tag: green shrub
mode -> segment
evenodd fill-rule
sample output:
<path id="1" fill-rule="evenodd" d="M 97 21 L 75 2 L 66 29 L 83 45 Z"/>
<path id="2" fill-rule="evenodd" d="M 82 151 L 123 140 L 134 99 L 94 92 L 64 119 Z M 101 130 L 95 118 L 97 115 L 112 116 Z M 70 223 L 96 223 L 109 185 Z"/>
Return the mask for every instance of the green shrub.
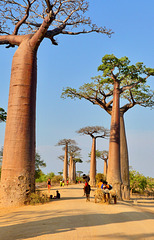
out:
<path id="1" fill-rule="evenodd" d="M 59 175 L 55 175 L 52 179 L 52 183 L 59 183 L 61 179 L 62 180 L 63 180 L 63 176 Z"/>
<path id="2" fill-rule="evenodd" d="M 34 181 L 39 182 L 47 182 L 48 177 L 46 176 L 48 175 L 42 174 L 42 175 Z"/>
<path id="3" fill-rule="evenodd" d="M 29 202 L 31 206 L 32 205 L 38 204 L 42 203 L 43 205 L 44 203 L 49 202 L 49 198 L 47 194 L 43 193 L 39 192 L 41 191 L 36 191 L 35 193 L 31 193 Z"/>
<path id="4" fill-rule="evenodd" d="M 104 180 L 106 180 L 104 174 L 101 173 L 97 173 L 96 176 L 96 184 L 98 184 L 101 179 Z"/>

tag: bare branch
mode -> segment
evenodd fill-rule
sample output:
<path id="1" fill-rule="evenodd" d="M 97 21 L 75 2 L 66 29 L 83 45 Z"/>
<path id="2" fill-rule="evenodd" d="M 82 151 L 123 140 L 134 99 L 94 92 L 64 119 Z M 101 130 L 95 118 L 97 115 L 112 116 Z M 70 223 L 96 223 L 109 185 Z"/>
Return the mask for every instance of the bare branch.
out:
<path id="1" fill-rule="evenodd" d="M 21 25 L 25 22 L 29 15 L 29 11 L 31 6 L 31 4 L 29 0 L 27 0 L 28 2 L 28 3 L 25 15 L 16 25 L 14 30 L 13 35 L 17 35 L 19 29 Z"/>

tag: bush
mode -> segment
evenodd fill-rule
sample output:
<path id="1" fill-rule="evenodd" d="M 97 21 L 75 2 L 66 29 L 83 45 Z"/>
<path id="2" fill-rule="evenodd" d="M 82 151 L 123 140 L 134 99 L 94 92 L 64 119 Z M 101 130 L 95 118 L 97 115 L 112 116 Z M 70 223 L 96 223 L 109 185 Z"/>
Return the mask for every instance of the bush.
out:
<path id="1" fill-rule="evenodd" d="M 42 182 L 47 182 L 48 177 L 44 174 L 43 173 L 40 177 L 35 180 L 37 182 L 35 183 Z"/>
<path id="2" fill-rule="evenodd" d="M 29 202 L 31 206 L 32 205 L 39 204 L 39 203 L 43 204 L 47 202 L 49 202 L 49 198 L 47 194 L 43 193 L 39 192 L 41 191 L 36 191 L 35 193 L 31 193 Z"/>
<path id="3" fill-rule="evenodd" d="M 96 176 L 96 184 L 98 184 L 101 179 L 104 180 L 106 180 L 104 174 L 101 173 L 97 173 Z"/>
<path id="4" fill-rule="evenodd" d="M 63 180 L 63 176 L 59 175 L 55 175 L 52 179 L 52 183 L 59 183 L 61 179 L 62 180 Z"/>

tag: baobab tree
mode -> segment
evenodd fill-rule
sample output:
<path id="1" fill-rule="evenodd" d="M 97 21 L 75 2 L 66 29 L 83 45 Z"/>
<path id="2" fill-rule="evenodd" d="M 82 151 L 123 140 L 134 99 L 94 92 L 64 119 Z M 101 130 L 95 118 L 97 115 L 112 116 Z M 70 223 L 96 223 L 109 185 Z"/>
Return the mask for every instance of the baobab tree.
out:
<path id="1" fill-rule="evenodd" d="M 76 179 L 75 174 L 76 176 L 75 172 L 76 174 L 75 161 L 76 157 L 80 155 L 80 152 L 79 151 L 81 150 L 78 146 L 74 145 L 70 145 L 68 148 L 68 152 L 70 157 L 69 166 L 69 182 L 72 183 L 74 182 L 75 184 Z"/>
<path id="2" fill-rule="evenodd" d="M 130 65 L 130 60 L 126 57 L 119 59 L 112 55 L 105 55 L 102 59 L 103 64 L 97 69 L 103 71 L 103 76 L 97 76 L 92 78 L 93 81 L 91 83 L 87 83 L 82 86 L 77 90 L 73 88 L 68 87 L 62 91 L 62 98 L 69 97 L 73 99 L 77 98 L 80 99 L 85 99 L 94 104 L 99 106 L 111 115 L 113 107 L 113 93 L 117 90 L 120 91 L 116 94 L 114 94 L 114 99 L 117 94 L 123 99 L 126 100 L 123 106 L 119 106 L 117 111 L 118 113 L 118 119 L 119 117 L 119 109 L 120 111 L 120 143 L 117 144 L 120 145 L 120 162 L 117 166 L 118 168 L 121 166 L 122 189 L 123 197 L 125 199 L 130 199 L 129 176 L 129 164 L 127 144 L 125 129 L 124 120 L 124 114 L 130 109 L 136 105 L 147 107 L 152 107 L 154 102 L 154 95 L 149 86 L 146 85 L 146 81 L 148 77 L 154 75 L 154 70 L 150 68 L 146 68 L 142 63 L 136 63 L 136 65 Z M 118 78 L 118 80 L 115 84 L 119 84 L 118 88 L 115 87 L 115 91 L 114 90 L 114 77 Z M 115 130 L 119 132 L 119 126 L 115 124 L 116 129 L 112 127 L 112 132 Z M 113 72 L 115 68 L 117 72 L 114 76 Z M 117 181 L 121 182 L 119 176 Z M 119 155 L 115 158 L 119 159 Z M 117 172 L 118 176 L 121 174 Z M 115 112 L 113 110 L 113 115 Z M 115 143 L 112 142 L 114 146 Z M 118 151 L 119 153 L 119 146 Z"/>
<path id="3" fill-rule="evenodd" d="M 79 178 L 83 172 L 84 171 L 79 170 L 78 172 L 77 170 L 78 176 Z"/>
<path id="4" fill-rule="evenodd" d="M 81 148 L 78 148 L 80 147 L 74 145 L 70 145 L 68 148 L 68 152 L 70 157 L 69 166 L 69 182 L 72 183 L 74 182 L 75 184 L 76 178 L 76 168 L 75 166 L 77 157 L 81 156 L 80 155 L 80 152 Z"/>
<path id="5" fill-rule="evenodd" d="M 53 45 L 58 45 L 54 37 L 62 34 L 75 36 L 76 35 L 94 32 L 101 33 L 111 36 L 111 30 L 108 30 L 104 27 L 98 27 L 92 23 L 89 17 L 87 17 L 88 5 L 88 1 L 84 0 L 67 0 L 63 1 L 59 0 L 19 0 L 12 0 L 8 1 L 2 0 L 0 3 L 0 45 L 4 45 L 8 48 L 17 46 L 18 47 L 14 55 L 12 63 L 10 86 L 9 95 L 7 119 L 4 146 L 4 153 L 2 171 L 2 176 L 1 180 L 2 184 L 2 204 L 13 205 L 18 205 L 23 204 L 28 195 L 35 190 L 35 130 L 36 108 L 36 96 L 37 74 L 37 51 L 44 38 L 48 38 Z"/>
<path id="6" fill-rule="evenodd" d="M 102 151 L 96 150 L 96 157 L 102 159 L 104 162 L 104 168 L 103 173 L 106 179 L 107 175 L 107 164 L 109 152 L 105 150 Z"/>
<path id="7" fill-rule="evenodd" d="M 82 163 L 83 162 L 81 158 L 80 157 L 76 157 L 73 159 L 74 169 L 74 180 L 76 184 L 76 163 Z"/>
<path id="8" fill-rule="evenodd" d="M 85 127 L 78 130 L 77 133 L 85 135 L 87 135 L 91 136 L 92 140 L 91 156 L 90 167 L 90 184 L 91 186 L 95 186 L 96 169 L 96 139 L 99 138 L 106 138 L 110 135 L 109 134 L 108 130 L 103 127 L 99 126 L 87 126 L 89 127 Z"/>
<path id="9" fill-rule="evenodd" d="M 66 146 L 64 148 L 65 152 L 64 159 L 63 176 L 64 182 L 67 183 L 68 175 L 68 146 L 73 144 L 77 144 L 76 143 L 74 140 L 70 139 L 64 139 L 60 140 L 57 144 L 57 146 L 62 146 L 62 145 Z"/>

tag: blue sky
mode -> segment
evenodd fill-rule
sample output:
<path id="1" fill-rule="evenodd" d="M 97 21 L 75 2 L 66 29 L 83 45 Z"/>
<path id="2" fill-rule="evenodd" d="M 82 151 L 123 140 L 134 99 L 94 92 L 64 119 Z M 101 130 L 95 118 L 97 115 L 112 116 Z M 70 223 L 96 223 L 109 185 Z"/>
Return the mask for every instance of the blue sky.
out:
<path id="1" fill-rule="evenodd" d="M 97 68 L 101 63 L 102 57 L 106 54 L 113 54 L 118 57 L 126 56 L 130 59 L 132 64 L 139 62 L 143 62 L 148 67 L 154 67 L 153 61 L 154 57 L 154 0 L 143 1 L 143 0 L 130 1 L 114 0 L 96 0 L 90 1 L 89 15 L 95 24 L 102 26 L 112 29 L 114 33 L 110 39 L 105 35 L 94 33 L 75 36 L 57 36 L 58 46 L 51 45 L 50 41 L 46 39 L 42 42 L 38 52 L 38 74 L 37 97 L 36 136 L 36 146 L 37 150 L 48 166 L 42 170 L 46 173 L 51 172 L 56 172 L 63 170 L 63 162 L 58 159 L 59 155 L 64 154 L 60 147 L 55 146 L 60 139 L 67 138 L 75 139 L 82 151 L 81 152 L 83 163 L 77 165 L 77 170 L 81 170 L 87 174 L 90 167 L 86 162 L 88 159 L 88 154 L 91 150 L 91 138 L 87 136 L 80 136 L 75 132 L 82 127 L 99 125 L 110 128 L 110 116 L 98 106 L 94 106 L 84 100 L 81 100 L 61 99 L 62 89 L 68 86 L 77 88 L 87 82 L 89 82 L 91 77 L 98 75 Z M 130 165 L 135 169 L 146 176 L 154 177 L 153 159 L 154 157 L 154 110 L 136 106 L 125 114 L 126 131 L 128 143 Z M 9 83 L 11 68 L 11 62 L 15 49 L 6 49 L 5 46 L 0 46 L 0 60 L 1 78 L 0 101 L 0 106 L 7 110 L 7 106 L 9 90 Z M 109 140 L 98 139 L 97 144 L 97 149 L 102 150 L 108 150 Z M 0 147 L 3 146 L 5 130 L 5 123 L 0 123 Z M 103 172 L 103 160 L 97 160 L 97 172 Z M 149 78 L 149 84 L 154 91 L 154 78 Z"/>

